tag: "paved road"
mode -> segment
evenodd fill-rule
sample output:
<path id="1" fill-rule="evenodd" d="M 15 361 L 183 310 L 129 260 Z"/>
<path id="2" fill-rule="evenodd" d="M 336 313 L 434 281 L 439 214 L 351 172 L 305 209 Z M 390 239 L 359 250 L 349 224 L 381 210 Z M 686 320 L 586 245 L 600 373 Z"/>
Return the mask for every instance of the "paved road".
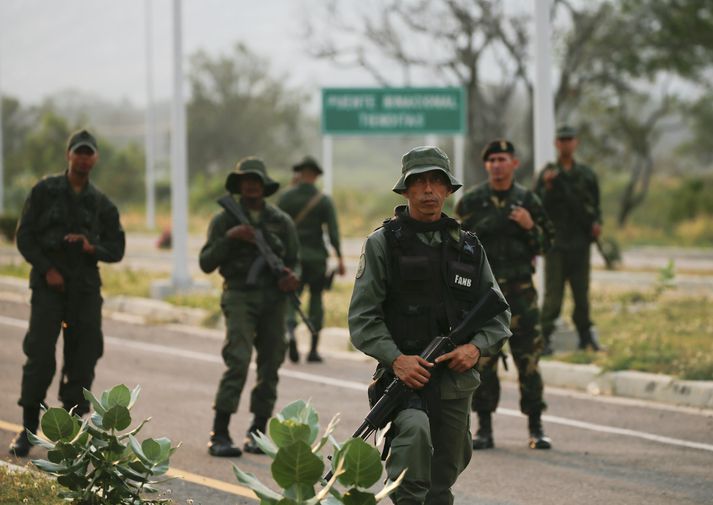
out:
<path id="1" fill-rule="evenodd" d="M 455 487 L 456 504 L 597 504 L 713 504 L 713 413 L 618 399 L 597 398 L 561 390 L 547 390 L 549 408 L 544 426 L 554 440 L 555 450 L 536 453 L 526 447 L 526 420 L 517 413 L 517 393 L 512 384 L 505 384 L 501 409 L 495 417 L 496 450 L 478 453 Z M 178 327 L 140 326 L 109 320 L 105 321 L 105 357 L 100 361 L 95 391 L 120 383 L 141 384 L 144 391 L 135 409 L 135 418 L 153 416 L 144 434 L 169 437 L 184 444 L 171 460 L 173 468 L 236 485 L 229 461 L 209 457 L 205 449 L 212 418 L 211 402 L 222 367 L 219 356 L 221 338 L 214 332 Z M 343 419 L 335 435 L 344 440 L 359 423 L 366 407 L 364 389 L 373 366 L 366 359 L 329 356 L 325 365 L 284 365 L 278 408 L 298 398 L 310 398 L 322 416 L 323 425 L 339 411 Z M 29 308 L 23 303 L 0 301 L 0 418 L 4 426 L 22 421 L 20 410 L 16 405 L 22 360 L 21 343 Z M 255 503 L 241 497 L 206 487 L 177 483 L 172 486 L 172 494 L 179 504 L 192 497 L 196 504 Z M 268 482 L 269 458 L 247 455 L 234 462 Z M 234 437 L 240 439 L 250 420 L 245 397 L 239 413 L 233 418 L 231 429 Z M 13 434 L 0 428 L 0 443 L 5 447 Z M 50 390 L 49 402 L 56 405 L 56 382 Z"/>

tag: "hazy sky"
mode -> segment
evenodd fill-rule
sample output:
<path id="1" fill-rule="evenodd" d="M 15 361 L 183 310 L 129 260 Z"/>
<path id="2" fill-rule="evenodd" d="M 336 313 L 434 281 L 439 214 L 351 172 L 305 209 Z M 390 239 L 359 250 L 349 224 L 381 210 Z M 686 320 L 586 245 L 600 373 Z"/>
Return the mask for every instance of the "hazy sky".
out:
<path id="1" fill-rule="evenodd" d="M 146 90 L 145 43 L 145 0 L 0 0 L 0 88 L 4 94 L 17 97 L 24 102 L 35 102 L 54 92 L 71 88 L 91 92 L 110 99 L 127 98 L 136 105 L 145 104 Z M 184 55 L 189 55 L 201 48 L 212 54 L 229 51 L 238 40 L 246 42 L 252 50 L 269 59 L 276 74 L 289 74 L 289 82 L 316 90 L 321 86 L 370 85 L 374 84 L 369 76 L 356 70 L 336 72 L 323 62 L 316 61 L 306 56 L 304 43 L 299 39 L 300 23 L 321 0 L 183 0 Z M 171 33 L 173 0 L 150 0 L 153 19 L 154 87 L 156 98 L 165 98 L 171 93 L 172 59 Z"/>

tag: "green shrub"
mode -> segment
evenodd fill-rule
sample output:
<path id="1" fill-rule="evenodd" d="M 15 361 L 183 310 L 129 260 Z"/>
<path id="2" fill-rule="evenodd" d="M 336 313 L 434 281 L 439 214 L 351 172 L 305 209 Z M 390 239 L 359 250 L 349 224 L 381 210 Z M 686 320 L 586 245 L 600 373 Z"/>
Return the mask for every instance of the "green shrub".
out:
<path id="1" fill-rule="evenodd" d="M 357 505 L 374 504 L 384 498 L 400 484 L 403 474 L 395 481 L 390 483 L 375 495 L 367 490 L 381 478 L 383 471 L 379 450 L 359 438 L 352 438 L 340 445 L 333 437 L 332 433 L 337 423 L 337 416 L 331 420 L 323 435 L 319 437 L 319 421 L 317 412 L 306 402 L 299 400 L 287 406 L 268 423 L 268 435 L 260 433 L 253 436 L 260 447 L 273 461 L 271 468 L 273 479 L 283 489 L 278 493 L 259 481 L 254 475 L 243 471 L 234 465 L 234 473 L 239 481 L 253 489 L 260 499 L 262 505 L 315 505 L 319 503 Z M 320 452 L 329 441 L 334 447 L 331 467 L 333 474 L 328 482 L 324 478 L 325 464 Z M 340 491 L 334 487 L 337 482 L 347 490 Z M 321 484 L 319 491 L 314 490 L 317 484 Z"/>
<path id="2" fill-rule="evenodd" d="M 84 396 L 92 405 L 94 409 L 90 422 L 61 408 L 49 408 L 40 420 L 45 439 L 29 433 L 30 442 L 48 449 L 47 460 L 36 459 L 31 462 L 41 470 L 57 477 L 57 482 L 65 488 L 58 496 L 76 505 L 123 505 L 166 504 L 172 501 L 164 499 L 143 499 L 143 493 L 156 493 L 154 478 L 165 474 L 169 468 L 169 457 L 176 449 L 167 438 L 148 438 L 141 442 L 135 437 L 149 419 L 145 420 L 132 430 L 120 435 L 132 422 L 130 412 L 139 394 L 139 385 L 131 392 L 124 384 L 105 391 L 98 400 L 91 392 L 84 390 Z"/>

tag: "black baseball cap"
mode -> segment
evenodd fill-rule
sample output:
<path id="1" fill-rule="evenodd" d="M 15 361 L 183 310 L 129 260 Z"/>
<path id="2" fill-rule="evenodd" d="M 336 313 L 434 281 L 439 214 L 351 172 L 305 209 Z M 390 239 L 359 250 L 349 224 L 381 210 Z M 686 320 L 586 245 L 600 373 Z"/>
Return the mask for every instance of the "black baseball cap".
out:
<path id="1" fill-rule="evenodd" d="M 71 135 L 67 143 L 67 152 L 73 152 L 81 147 L 88 147 L 94 152 L 98 152 L 97 142 L 94 136 L 86 130 L 84 129 L 76 132 Z"/>

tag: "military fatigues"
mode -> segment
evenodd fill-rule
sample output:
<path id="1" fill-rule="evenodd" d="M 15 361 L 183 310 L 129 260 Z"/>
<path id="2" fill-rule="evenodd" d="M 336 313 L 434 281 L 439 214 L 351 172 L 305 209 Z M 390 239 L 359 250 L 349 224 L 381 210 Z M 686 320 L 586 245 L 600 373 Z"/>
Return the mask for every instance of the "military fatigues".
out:
<path id="1" fill-rule="evenodd" d="M 592 240 L 592 224 L 602 222 L 600 206 L 599 187 L 596 175 L 590 167 L 575 162 L 570 171 L 565 171 L 560 164 L 550 164 L 540 173 L 535 190 L 543 202 L 545 210 L 552 221 L 555 229 L 555 243 L 545 257 L 545 292 L 541 318 L 543 336 L 548 343 L 555 328 L 555 323 L 560 314 L 564 291 L 565 282 L 569 281 L 574 301 L 573 321 L 580 337 L 580 342 L 590 341 L 592 324 L 588 298 L 590 274 L 590 247 Z M 551 188 L 546 187 L 543 176 L 547 169 L 556 169 L 559 173 L 552 181 Z"/>
<path id="2" fill-rule="evenodd" d="M 64 360 L 59 397 L 66 409 L 78 405 L 77 413 L 89 412 L 89 405 L 83 396 L 82 388 L 90 389 L 95 375 L 94 371 L 96 363 L 103 353 L 103 337 L 101 327 L 101 282 L 97 261 L 118 262 L 124 256 L 125 239 L 117 208 L 106 196 L 90 183 L 79 193 L 72 190 L 66 173 L 46 178 L 34 186 L 24 206 L 17 230 L 17 246 L 24 258 L 31 264 L 30 285 L 32 292 L 29 328 L 23 343 L 23 350 L 27 358 L 23 371 L 22 388 L 19 404 L 27 408 L 38 408 L 44 400 L 56 368 L 55 348 L 63 320 L 65 324 L 63 352 Z M 65 280 L 64 292 L 49 288 L 44 276 L 52 266 L 59 271 Z M 93 255 L 82 252 L 82 242 L 70 244 L 63 239 L 69 233 L 83 234 L 96 249 Z"/>
<path id="3" fill-rule="evenodd" d="M 539 359 L 544 343 L 539 331 L 539 312 L 537 304 L 537 294 L 532 281 L 535 256 L 542 253 L 549 248 L 554 232 L 551 223 L 545 214 L 539 199 L 535 194 L 516 183 L 508 191 L 494 191 L 488 181 L 466 193 L 456 206 L 456 213 L 461 220 L 463 229 L 475 232 L 482 243 L 492 270 L 512 312 L 510 347 L 519 375 L 521 411 L 527 415 L 538 413 L 547 408 L 543 399 L 543 384 L 538 365 Z M 478 367 L 482 382 L 473 397 L 472 409 L 479 412 L 495 412 L 500 396 L 500 382 L 497 374 L 498 356 L 481 358 Z M 523 207 L 529 212 L 535 225 L 531 230 L 525 230 L 508 217 L 514 206 Z"/>
<path id="4" fill-rule="evenodd" d="M 481 246 L 475 236 L 461 231 L 455 220 L 445 217 L 436 223 L 420 223 L 408 217 L 405 206 L 397 208 L 396 217 L 368 237 L 362 252 L 349 311 L 349 327 L 353 345 L 379 362 L 378 374 L 390 371 L 393 361 L 402 354 L 419 354 L 434 336 L 446 333 L 491 285 L 497 286 Z M 450 504 L 454 501 L 450 489 L 471 458 L 469 415 L 471 396 L 481 380 L 475 368 L 459 375 L 444 367 L 433 373 L 431 381 L 419 394 L 422 403 L 409 401 L 393 420 L 391 450 L 386 465 L 389 479 L 394 479 L 407 467 L 405 480 L 392 496 L 396 503 Z M 509 335 L 509 312 L 505 311 L 487 324 L 471 341 L 486 356 L 496 355 Z M 424 402 L 431 411 L 431 417 L 438 412 L 436 430 L 424 410 Z"/>
<path id="5" fill-rule="evenodd" d="M 224 279 L 221 307 L 226 320 L 226 339 L 223 346 L 222 355 L 227 368 L 221 379 L 213 407 L 219 412 L 236 413 L 247 375 L 253 347 L 257 350 L 257 380 L 251 394 L 250 411 L 257 417 L 266 419 L 271 416 L 277 396 L 278 371 L 285 355 L 284 318 L 287 300 L 286 295 L 278 289 L 276 280 L 267 267 L 263 268 L 254 286 L 246 286 L 248 271 L 260 254 L 255 245 L 245 241 L 226 237 L 226 231 L 240 223 L 231 215 L 223 210 L 213 218 L 209 227 L 207 240 L 200 253 L 200 268 L 208 274 L 218 268 Z M 279 209 L 267 203 L 261 212 L 251 212 L 243 205 L 245 213 L 254 227 L 262 229 L 270 246 L 283 261 L 286 267 L 294 270 L 299 258 L 297 236 L 291 219 Z"/>
<path id="6" fill-rule="evenodd" d="M 301 263 L 301 275 L 302 285 L 309 286 L 310 297 L 309 302 L 309 318 L 318 333 L 323 326 L 324 312 L 322 300 L 322 293 L 325 288 L 325 282 L 328 253 L 324 243 L 322 228 L 326 225 L 331 245 L 335 249 L 337 256 L 341 258 L 341 252 L 338 226 L 335 209 L 332 201 L 328 196 L 321 194 L 314 184 L 308 183 L 301 183 L 283 194 L 278 203 L 279 207 L 289 215 L 295 222 L 299 239 Z M 294 329 L 297 325 L 296 312 L 291 305 L 288 309 L 288 328 Z"/>

